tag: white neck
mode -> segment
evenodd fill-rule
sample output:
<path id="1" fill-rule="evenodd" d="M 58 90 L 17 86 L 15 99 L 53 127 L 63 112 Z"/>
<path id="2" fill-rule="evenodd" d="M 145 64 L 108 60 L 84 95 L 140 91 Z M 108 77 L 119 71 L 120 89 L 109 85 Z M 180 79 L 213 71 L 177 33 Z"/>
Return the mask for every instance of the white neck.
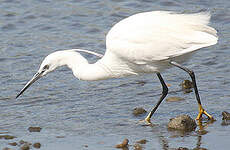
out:
<path id="1" fill-rule="evenodd" d="M 61 58 L 59 62 L 59 66 L 67 65 L 70 69 L 72 69 L 74 76 L 78 78 L 80 80 L 85 80 L 89 81 L 98 80 L 102 80 L 106 79 L 114 77 L 113 76 L 109 70 L 104 66 L 99 61 L 93 64 L 89 64 L 88 62 L 80 53 L 71 51 L 62 51 L 64 52 L 62 56 L 61 54 Z"/>
<path id="2" fill-rule="evenodd" d="M 113 78 L 113 75 L 100 64 L 97 62 L 93 64 L 86 63 L 88 64 L 82 64 L 77 67 L 73 68 L 72 70 L 74 75 L 80 80 L 92 81 L 97 80 L 102 80 L 106 79 Z"/>

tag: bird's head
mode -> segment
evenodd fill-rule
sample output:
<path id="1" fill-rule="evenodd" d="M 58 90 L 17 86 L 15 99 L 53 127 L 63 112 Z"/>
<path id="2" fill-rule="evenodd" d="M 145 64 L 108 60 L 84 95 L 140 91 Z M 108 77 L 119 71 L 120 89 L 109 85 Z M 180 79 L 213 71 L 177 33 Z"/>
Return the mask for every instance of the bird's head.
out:
<path id="1" fill-rule="evenodd" d="M 27 83 L 19 93 L 16 97 L 17 98 L 28 88 L 36 81 L 47 74 L 47 73 L 51 72 L 57 68 L 59 65 L 60 67 L 60 60 L 59 58 L 60 54 L 57 54 L 57 52 L 49 54 L 46 58 L 45 56 L 45 58 L 41 64 L 39 69 L 35 75 L 33 76 L 31 80 L 27 82 Z"/>
<path id="2" fill-rule="evenodd" d="M 66 65 L 71 69 L 75 68 L 78 64 L 88 64 L 88 61 L 78 52 L 83 52 L 97 56 L 101 58 L 103 55 L 93 52 L 87 50 L 77 49 L 72 49 L 70 50 L 57 51 L 55 52 L 50 54 L 46 57 L 45 58 L 41 64 L 39 69 L 37 72 L 30 81 L 27 82 L 27 83 L 19 93 L 16 97 L 16 98 L 18 97 L 28 88 L 36 81 L 47 74 L 48 73 L 54 71 L 57 67 L 61 66 Z"/>

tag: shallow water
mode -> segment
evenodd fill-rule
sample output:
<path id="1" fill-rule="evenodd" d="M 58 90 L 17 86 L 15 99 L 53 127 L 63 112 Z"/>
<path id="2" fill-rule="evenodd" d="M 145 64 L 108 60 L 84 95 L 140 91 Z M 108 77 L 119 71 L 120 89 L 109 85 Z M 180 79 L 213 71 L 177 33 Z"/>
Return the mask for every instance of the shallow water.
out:
<path id="1" fill-rule="evenodd" d="M 200 1 L 182 0 L 171 1 L 167 0 L 158 0 L 153 2 L 149 0 L 122 1 L 78 0 L 66 1 L 52 0 L 1 0 L 0 5 L 0 84 L 0 92 L 0 133 L 12 135 L 18 137 L 11 140 L 0 139 L 0 149 L 7 147 L 18 149 L 18 147 L 9 146 L 8 143 L 23 140 L 34 143 L 39 141 L 42 145 L 41 149 L 49 150 L 68 149 L 112 149 L 125 138 L 129 139 L 131 146 L 137 141 L 143 139 L 148 140 L 147 144 L 143 145 L 143 149 L 169 149 L 181 147 L 193 148 L 220 149 L 229 149 L 230 125 L 222 126 L 221 111 L 230 111 L 230 66 L 229 59 L 230 53 L 229 49 L 230 35 L 230 1 L 226 0 L 213 1 L 204 0 Z M 80 48 L 92 50 L 103 54 L 105 50 L 105 35 L 114 24 L 125 17 L 139 12 L 152 10 L 171 10 L 181 12 L 197 12 L 207 10 L 212 13 L 211 25 L 218 30 L 219 40 L 217 45 L 202 49 L 192 56 L 190 60 L 184 64 L 195 71 L 203 105 L 218 121 L 211 124 L 204 124 L 201 135 L 199 126 L 195 132 L 183 133 L 168 131 L 166 126 L 169 119 L 180 114 L 187 114 L 194 118 L 197 114 L 197 105 L 194 93 L 184 94 L 179 85 L 184 79 L 189 79 L 188 75 L 176 68 L 171 68 L 162 74 L 167 83 L 171 84 L 169 96 L 176 96 L 183 97 L 185 101 L 175 102 L 163 102 L 153 117 L 154 127 L 142 126 L 137 122 L 146 116 L 136 117 L 132 115 L 132 110 L 136 107 L 142 107 L 149 111 L 159 98 L 161 91 L 161 86 L 155 75 L 150 75 L 92 82 L 80 81 L 73 77 L 72 72 L 66 68 L 61 68 L 45 77 L 28 89 L 19 99 L 15 99 L 16 94 L 33 75 L 37 70 L 43 58 L 50 53 L 62 49 Z M 41 132 L 36 133 L 26 130 L 31 126 L 38 126 L 42 128 Z M 94 62 L 97 58 L 87 54 L 88 59 Z"/>

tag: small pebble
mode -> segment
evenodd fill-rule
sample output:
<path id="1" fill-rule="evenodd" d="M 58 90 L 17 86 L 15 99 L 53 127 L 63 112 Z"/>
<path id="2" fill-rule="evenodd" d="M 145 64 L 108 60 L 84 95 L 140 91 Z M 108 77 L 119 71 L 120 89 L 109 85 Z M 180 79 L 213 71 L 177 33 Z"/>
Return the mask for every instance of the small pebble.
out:
<path id="1" fill-rule="evenodd" d="M 19 143 L 21 145 L 27 143 L 26 141 L 22 140 L 20 140 Z"/>
<path id="2" fill-rule="evenodd" d="M 137 85 L 138 84 L 142 86 L 144 86 L 146 83 L 146 81 L 137 81 Z"/>
<path id="3" fill-rule="evenodd" d="M 0 135 L 0 139 L 6 139 L 7 140 L 17 138 L 15 136 L 7 135 Z"/>
<path id="4" fill-rule="evenodd" d="M 41 144 L 39 143 L 35 143 L 34 142 L 33 147 L 39 149 L 41 146 Z"/>
<path id="5" fill-rule="evenodd" d="M 143 139 L 136 142 L 137 143 L 142 144 L 146 144 L 148 141 L 145 139 Z"/>
<path id="6" fill-rule="evenodd" d="M 171 84 L 167 83 L 167 85 L 166 83 L 167 87 L 171 87 Z"/>
<path id="7" fill-rule="evenodd" d="M 181 101 L 185 99 L 184 98 L 178 97 L 168 97 L 166 100 L 166 101 L 171 102 Z"/>
<path id="8" fill-rule="evenodd" d="M 28 128 L 29 132 L 40 132 L 42 128 L 40 127 L 30 127 Z"/>
<path id="9" fill-rule="evenodd" d="M 190 116 L 186 115 L 182 115 L 178 116 L 174 118 L 170 119 L 169 124 L 168 122 L 168 127 L 169 129 L 173 129 L 185 131 L 194 131 L 196 129 L 197 125 L 195 121 L 196 120 L 193 120 Z"/>
<path id="10" fill-rule="evenodd" d="M 7 147 L 6 147 L 1 150 L 13 150 Z"/>
<path id="11" fill-rule="evenodd" d="M 228 111 L 223 111 L 222 114 L 223 118 L 222 116 L 222 120 L 230 120 L 230 113 L 226 112 Z"/>
<path id="12" fill-rule="evenodd" d="M 192 150 L 207 150 L 209 149 L 203 148 L 195 148 Z"/>
<path id="13" fill-rule="evenodd" d="M 21 145 L 25 144 L 32 145 L 32 143 L 22 140 L 20 140 L 19 143 Z"/>
<path id="14" fill-rule="evenodd" d="M 181 85 L 182 85 L 182 89 L 191 89 L 193 86 L 192 82 L 189 80 L 184 80 Z"/>
<path id="15" fill-rule="evenodd" d="M 182 91 L 183 89 L 184 93 L 188 93 L 192 92 L 193 85 L 191 81 L 189 80 L 184 80 L 181 85 L 182 87 Z"/>
<path id="16" fill-rule="evenodd" d="M 30 145 L 27 143 L 26 143 L 22 145 L 20 149 L 21 150 L 29 150 L 30 149 Z"/>
<path id="17" fill-rule="evenodd" d="M 56 136 L 56 138 L 65 138 L 65 136 Z"/>
<path id="18" fill-rule="evenodd" d="M 184 147 L 180 147 L 176 150 L 190 150 L 188 148 Z"/>
<path id="19" fill-rule="evenodd" d="M 128 141 L 128 139 L 124 139 L 122 143 L 120 144 L 118 144 L 114 147 L 119 148 L 124 148 L 128 146 L 129 139 Z"/>
<path id="20" fill-rule="evenodd" d="M 134 116 L 138 116 L 146 113 L 147 111 L 141 107 L 136 107 L 138 108 L 134 108 L 133 113 Z"/>
<path id="21" fill-rule="evenodd" d="M 15 142 L 11 142 L 13 143 L 7 143 L 12 146 L 17 146 L 17 143 Z"/>
<path id="22" fill-rule="evenodd" d="M 142 150 L 142 146 L 140 144 L 136 144 L 132 147 L 134 147 L 134 150 Z"/>

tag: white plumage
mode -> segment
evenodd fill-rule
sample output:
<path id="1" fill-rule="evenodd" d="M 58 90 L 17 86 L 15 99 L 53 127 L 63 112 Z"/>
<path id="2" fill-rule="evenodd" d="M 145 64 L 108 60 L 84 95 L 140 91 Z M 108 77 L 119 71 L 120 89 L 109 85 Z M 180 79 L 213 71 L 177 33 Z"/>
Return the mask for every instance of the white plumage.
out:
<path id="1" fill-rule="evenodd" d="M 167 59 L 171 57 L 182 55 L 186 53 L 191 52 L 200 48 L 212 45 L 217 43 L 217 39 L 216 30 L 206 25 L 209 23 L 210 16 L 208 13 L 186 14 L 177 14 L 170 12 L 153 11 L 153 12 L 140 13 L 127 18 L 121 21 L 114 26 L 109 32 L 106 39 L 107 52 L 111 52 L 115 54 L 120 57 L 124 57 L 129 60 L 134 62 L 138 61 L 143 62 L 149 62 Z"/>
<path id="2" fill-rule="evenodd" d="M 47 56 L 42 63 L 38 71 L 35 75 L 25 86 L 16 97 L 21 95 L 30 85 L 43 76 L 60 66 L 66 65 L 71 69 L 76 77 L 81 80 L 101 80 L 111 78 L 117 78 L 132 75 L 139 75 L 145 73 L 157 73 L 162 85 L 164 93 L 159 102 L 160 103 L 167 94 L 167 88 L 160 74 L 161 71 L 171 66 L 176 66 L 188 72 L 193 79 L 194 87 L 200 111 L 198 118 L 204 113 L 210 118 L 213 118 L 205 112 L 201 105 L 197 88 L 195 82 L 195 77 L 189 69 L 185 68 L 174 62 L 182 61 L 186 60 L 188 55 L 192 52 L 204 47 L 210 46 L 216 44 L 218 39 L 216 30 L 208 25 L 210 18 L 210 14 L 206 12 L 191 14 L 178 14 L 173 12 L 161 11 L 155 11 L 151 12 L 147 12 L 136 14 L 122 20 L 113 26 L 106 36 L 106 50 L 105 55 L 94 64 L 89 64 L 88 61 L 78 52 L 85 52 L 100 56 L 102 55 L 96 53 L 78 49 L 59 51 L 53 53 Z M 145 120 L 150 121 L 151 116 L 159 105 L 157 105 L 151 112 Z"/>
<path id="3" fill-rule="evenodd" d="M 206 12 L 202 13 L 190 14 L 177 14 L 173 12 L 158 11 L 149 12 L 141 13 L 131 16 L 115 24 L 109 32 L 106 38 L 106 51 L 105 55 L 103 59 L 105 65 L 109 63 L 108 67 L 117 74 L 121 71 L 119 68 L 120 66 L 123 71 L 126 70 L 135 74 L 160 71 L 166 67 L 166 66 L 162 64 L 162 60 L 172 59 L 177 56 L 180 56 L 192 52 L 201 48 L 216 44 L 218 39 L 216 34 L 216 30 L 208 26 L 210 15 Z M 122 73 L 119 74 L 122 76 Z"/>

